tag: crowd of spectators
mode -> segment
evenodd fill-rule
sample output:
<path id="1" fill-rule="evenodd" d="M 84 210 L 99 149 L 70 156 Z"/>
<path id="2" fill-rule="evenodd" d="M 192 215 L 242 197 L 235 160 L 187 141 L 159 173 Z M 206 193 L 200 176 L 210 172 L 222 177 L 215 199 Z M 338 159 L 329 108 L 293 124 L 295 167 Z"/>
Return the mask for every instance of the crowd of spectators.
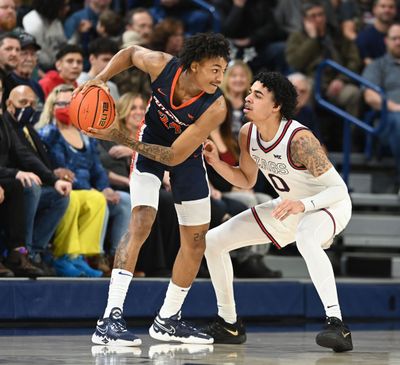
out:
<path id="1" fill-rule="evenodd" d="M 178 56 L 187 35 L 213 30 L 212 13 L 194 3 L 181 0 L 162 0 L 158 1 L 120 0 L 0 0 L 0 90 L 2 103 L 0 114 L 0 277 L 23 276 L 35 277 L 48 275 L 97 277 L 109 274 L 117 244 L 128 226 L 130 211 L 129 186 L 129 166 L 132 152 L 129 148 L 102 141 L 91 140 L 71 124 L 68 111 L 73 89 L 96 76 L 118 50 L 136 44 Z M 241 109 L 254 73 L 264 68 L 285 73 L 298 91 L 297 119 L 311 129 L 328 151 L 337 149 L 341 122 L 325 114 L 314 104 L 312 91 L 316 67 L 324 59 L 328 58 L 380 85 L 388 94 L 389 123 L 381 138 L 395 156 L 398 180 L 400 184 L 400 117 L 400 47 L 399 2 L 392 0 L 207 0 L 219 14 L 221 31 L 231 42 L 231 60 L 222 87 L 228 106 L 228 115 L 224 123 L 210 135 L 218 147 L 222 159 L 233 165 L 238 163 L 237 135 L 244 121 Z M 179 247 L 179 231 L 167 174 L 160 195 L 160 206 L 155 224 L 139 258 L 136 276 L 169 276 L 173 261 Z M 143 119 L 151 91 L 149 78 L 139 70 L 132 67 L 107 82 L 118 112 L 116 121 L 129 135 L 134 135 Z M 237 190 L 209 168 L 212 203 L 212 227 L 251 206 L 275 196 L 275 191 L 261 177 L 252 191 Z M 328 99 L 354 116 L 360 117 L 368 107 L 378 112 L 382 104 L 379 94 L 361 88 L 351 80 L 331 70 L 324 75 L 321 88 Z M 262 259 L 268 249 L 260 246 L 256 251 L 246 250 L 236 253 L 235 274 L 242 277 L 279 277 L 281 273 L 267 269 Z M 353 146 L 363 149 L 363 135 L 355 134 Z"/>

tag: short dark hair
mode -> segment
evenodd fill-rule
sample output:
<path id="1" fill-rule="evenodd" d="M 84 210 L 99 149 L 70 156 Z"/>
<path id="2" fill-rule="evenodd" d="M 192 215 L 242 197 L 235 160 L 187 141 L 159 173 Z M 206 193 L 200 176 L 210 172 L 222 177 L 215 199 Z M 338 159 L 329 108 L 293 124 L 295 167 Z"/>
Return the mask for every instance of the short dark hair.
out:
<path id="1" fill-rule="evenodd" d="M 301 6 L 302 14 L 304 16 L 305 16 L 307 12 L 311 9 L 315 7 L 324 7 L 322 2 L 319 0 L 305 0 Z"/>
<path id="2" fill-rule="evenodd" d="M 59 50 L 56 54 L 56 61 L 58 61 L 62 58 L 67 54 L 72 53 L 78 53 L 82 55 L 83 58 L 84 56 L 84 54 L 82 48 L 79 46 L 71 44 L 64 44 Z"/>
<path id="3" fill-rule="evenodd" d="M 121 25 L 121 18 L 119 14 L 110 9 L 105 9 L 99 16 L 99 22 L 104 28 L 108 36 L 117 36 L 119 35 L 122 28 Z"/>
<path id="4" fill-rule="evenodd" d="M 60 12 L 65 6 L 65 0 L 33 0 L 32 3 L 32 7 L 41 15 L 45 18 L 49 20 L 54 20 L 59 17 Z"/>
<path id="5" fill-rule="evenodd" d="M 9 38 L 13 39 L 18 40 L 19 44 L 20 42 L 19 36 L 16 33 L 12 32 L 6 32 L 1 34 L 0 35 L 0 46 L 4 44 L 3 43 L 4 39 Z"/>
<path id="6" fill-rule="evenodd" d="M 129 11 L 125 16 L 125 25 L 133 25 L 133 15 L 137 14 L 138 13 L 146 13 L 152 17 L 153 20 L 154 18 L 152 14 L 147 8 L 143 7 L 138 7 Z"/>
<path id="7" fill-rule="evenodd" d="M 276 105 L 281 105 L 281 114 L 284 118 L 289 119 L 293 118 L 296 105 L 297 105 L 297 93 L 295 88 L 291 82 L 284 76 L 278 72 L 274 72 L 262 71 L 256 75 L 254 79 L 254 82 L 258 81 L 262 83 L 264 87 L 268 89 L 272 93 L 273 93 Z"/>
<path id="8" fill-rule="evenodd" d="M 185 39 L 184 46 L 179 55 L 179 58 L 184 70 L 188 69 L 192 62 L 218 57 L 223 57 L 228 63 L 230 50 L 229 43 L 223 35 L 218 33 L 199 33 Z"/>
<path id="9" fill-rule="evenodd" d="M 90 42 L 88 48 L 88 54 L 91 55 L 98 56 L 102 54 L 116 54 L 119 50 L 118 45 L 116 42 L 109 38 L 97 38 Z"/>

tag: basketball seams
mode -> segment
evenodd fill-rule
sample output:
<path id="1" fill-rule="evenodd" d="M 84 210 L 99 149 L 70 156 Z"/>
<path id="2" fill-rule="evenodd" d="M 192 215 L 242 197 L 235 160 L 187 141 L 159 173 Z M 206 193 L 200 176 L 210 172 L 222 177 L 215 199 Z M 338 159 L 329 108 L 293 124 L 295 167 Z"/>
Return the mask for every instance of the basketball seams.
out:
<path id="1" fill-rule="evenodd" d="M 113 122 L 115 118 L 115 104 L 111 95 L 103 89 L 92 85 L 84 94 L 79 94 L 71 100 L 70 111 L 71 122 L 80 130 L 87 130 L 87 128 L 92 127 L 99 129 L 104 129 L 109 127 Z M 97 120 L 101 117 L 101 121 Z"/>
<path id="2" fill-rule="evenodd" d="M 95 113 L 93 117 L 92 124 L 91 122 L 91 127 L 93 127 L 97 128 L 97 126 L 94 126 L 94 125 L 96 121 L 96 117 L 98 113 L 99 101 L 99 97 L 100 91 L 103 89 L 98 88 L 97 91 L 97 95 L 96 95 L 97 97 L 96 102 Z"/>
<path id="3" fill-rule="evenodd" d="M 109 119 L 107 122 L 105 127 L 103 128 L 108 128 L 112 123 L 114 119 L 115 118 L 111 118 L 115 115 L 115 106 L 113 100 L 110 95 L 109 93 L 105 93 L 109 101 L 110 108 Z"/>

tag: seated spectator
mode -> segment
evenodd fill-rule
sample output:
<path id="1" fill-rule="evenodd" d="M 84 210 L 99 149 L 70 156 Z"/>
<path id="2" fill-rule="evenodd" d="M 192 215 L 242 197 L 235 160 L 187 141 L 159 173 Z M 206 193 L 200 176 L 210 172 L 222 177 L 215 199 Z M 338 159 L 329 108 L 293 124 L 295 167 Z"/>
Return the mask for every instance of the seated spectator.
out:
<path id="1" fill-rule="evenodd" d="M 278 22 L 276 22 L 274 13 L 275 1 L 254 0 L 250 1 L 244 0 L 215 0 L 214 2 L 221 15 L 221 23 L 222 33 L 232 41 L 233 45 L 231 53 L 232 58 L 239 58 L 249 63 L 253 71 L 257 71 L 264 67 L 271 70 L 279 71 L 286 74 L 288 71 L 285 56 L 285 43 L 287 34 Z"/>
<path id="2" fill-rule="evenodd" d="M 146 47 L 150 44 L 150 40 L 153 32 L 154 21 L 152 15 L 148 9 L 142 7 L 138 7 L 128 12 L 125 18 L 125 32 L 133 32 L 137 34 L 138 38 L 138 43 L 135 43 Z M 122 35 L 123 39 L 124 39 L 124 34 Z"/>
<path id="3" fill-rule="evenodd" d="M 46 274 L 51 275 L 52 273 L 44 262 L 43 256 L 47 250 L 48 246 L 57 226 L 64 214 L 69 203 L 69 199 L 60 194 L 57 190 L 49 186 L 44 188 L 37 184 L 25 188 L 26 242 L 30 257 L 44 270 Z M 38 158 L 50 172 L 52 169 L 46 151 L 38 135 L 31 124 L 31 117 L 35 112 L 36 100 L 36 96 L 32 89 L 28 86 L 21 85 L 14 88 L 6 102 L 7 109 L 3 116 L 4 122 L 9 124 L 14 130 L 22 144 L 24 144 L 31 154 Z M 53 171 L 54 175 L 61 181 L 65 181 L 64 176 L 70 172 L 67 171 Z M 70 181 L 66 184 L 70 185 Z"/>
<path id="4" fill-rule="evenodd" d="M 32 88 L 36 95 L 38 103 L 36 105 L 37 115 L 38 117 L 43 108 L 44 101 L 44 94 L 42 89 L 38 82 L 33 79 L 33 73 L 37 65 L 38 61 L 37 51 L 41 49 L 33 36 L 25 32 L 20 32 L 18 35 L 20 41 L 21 49 L 19 61 L 11 76 L 17 85 L 26 85 Z M 39 118 L 32 120 L 31 123 L 35 124 Z"/>
<path id="5" fill-rule="evenodd" d="M 400 185 L 400 92 L 400 66 L 398 62 L 400 58 L 400 23 L 394 23 L 388 30 L 385 40 L 387 48 L 387 53 L 383 56 L 371 62 L 365 69 L 362 76 L 383 89 L 386 94 L 387 100 L 388 119 L 386 127 L 382 132 L 380 136 L 383 143 L 389 145 L 391 151 L 395 159 L 396 167 L 396 172 L 395 191 L 398 192 Z M 365 89 L 364 94 L 364 98 L 367 104 L 375 110 L 380 111 L 382 102 L 380 94 L 371 89 Z"/>
<path id="6" fill-rule="evenodd" d="M 161 188 L 159 198 L 159 209 L 151 231 L 139 255 L 135 276 L 170 276 L 173 263 L 179 248 L 180 239 L 179 234 L 179 227 L 171 191 L 168 189 L 169 181 L 165 181 L 164 188 Z M 110 181 L 110 185 L 115 189 L 129 191 L 129 174 L 130 170 L 129 166 L 133 151 L 126 146 L 118 145 L 112 142 L 99 140 L 99 146 L 100 158 L 103 165 L 108 171 L 108 176 Z M 117 116 L 115 123 L 119 123 L 121 129 L 128 135 L 135 137 L 143 124 L 147 101 L 142 95 L 133 93 L 123 94 L 116 104 Z M 116 247 L 111 247 L 110 254 L 114 256 Z"/>
<path id="7" fill-rule="evenodd" d="M 317 0 L 309 0 L 302 5 L 303 17 L 303 30 L 299 32 L 294 32 L 289 36 L 286 47 L 286 55 L 289 66 L 295 71 L 300 72 L 313 80 L 317 66 L 325 59 L 331 59 L 341 65 L 354 72 L 358 73 L 361 65 L 359 54 L 355 42 L 348 39 L 340 32 L 336 32 L 328 27 L 325 11 L 322 3 Z M 342 108 L 350 114 L 354 116 L 359 116 L 360 110 L 361 93 L 358 87 L 350 82 L 346 76 L 337 72 L 334 69 L 328 68 L 323 73 L 321 89 L 324 95 L 328 100 Z M 342 124 L 336 120 L 331 123 L 323 123 L 324 128 L 321 132 L 324 139 L 327 143 L 333 141 L 327 146 L 330 149 L 341 140 L 340 132 L 342 128 Z M 360 149 L 359 141 L 354 140 L 354 145 L 355 149 Z"/>
<path id="8" fill-rule="evenodd" d="M 7 179 L 0 177 L 0 230 L 4 230 L 6 240 L 4 244 L 6 249 L 9 251 L 13 251 L 17 248 L 22 249 L 21 245 L 25 240 L 25 220 L 24 191 L 22 183 L 18 180 L 14 179 Z M 0 277 L 14 277 L 15 275 L 10 269 L 3 265 L 2 260 L 2 255 L 0 255 Z M 24 276 L 34 274 L 35 277 L 38 272 L 37 268 L 32 267 L 33 271 L 28 268 L 21 273 Z M 0 176 L 2 176 L 3 168 L 0 164 Z M 3 130 L 0 126 L 0 137 L 3 131 Z"/>
<path id="9" fill-rule="evenodd" d="M 115 42 L 108 38 L 99 38 L 89 43 L 89 56 L 90 70 L 87 72 L 82 72 L 77 80 L 78 86 L 92 79 L 96 76 L 105 68 L 107 64 L 111 59 L 118 51 L 118 47 Z M 114 100 L 118 100 L 119 96 L 118 88 L 114 82 L 108 80 L 107 85 Z"/>
<path id="10" fill-rule="evenodd" d="M 153 17 L 157 23 L 166 18 L 176 18 L 180 20 L 184 23 L 186 32 L 189 35 L 210 31 L 211 25 L 211 18 L 209 13 L 205 10 L 200 8 L 193 3 L 182 0 L 160 0 L 157 5 L 153 6 L 151 10 Z"/>
<path id="11" fill-rule="evenodd" d="M 20 41 L 18 36 L 12 33 L 2 33 L 0 36 L 0 70 L 3 71 L 1 76 L 2 78 L 3 91 L 2 94 L 2 107 L 4 107 L 4 103 L 10 92 L 17 84 L 12 77 L 11 73 L 17 66 L 20 61 L 20 50 L 21 52 Z"/>
<path id="12" fill-rule="evenodd" d="M 228 108 L 229 116 L 231 120 L 231 130 L 236 140 L 238 139 L 240 129 L 244 123 L 244 115 L 243 110 L 244 104 L 244 100 L 250 88 L 253 77 L 252 71 L 248 65 L 241 60 L 232 60 L 229 64 L 224 76 L 221 87 L 228 102 L 227 104 Z"/>
<path id="13" fill-rule="evenodd" d="M 72 125 L 69 116 L 69 106 L 72 96 L 73 87 L 67 85 L 59 85 L 54 91 L 46 102 L 44 114 L 38 124 L 38 128 L 42 127 L 40 134 L 47 147 L 54 166 L 67 168 L 74 172 L 73 190 L 90 190 L 95 189 L 103 194 L 107 201 L 109 213 L 110 241 L 112 247 L 116 247 L 128 227 L 131 212 L 130 205 L 130 197 L 128 193 L 114 190 L 110 187 L 107 173 L 101 164 L 97 150 L 97 142 L 82 133 Z M 91 244 L 91 251 L 99 250 L 103 251 L 103 247 L 95 247 L 98 243 L 98 235 L 102 232 L 99 229 Z M 54 117 L 56 124 L 52 123 Z"/>
<path id="14" fill-rule="evenodd" d="M 68 1 L 64 0 L 32 0 L 32 10 L 24 16 L 22 21 L 25 31 L 35 37 L 41 48 L 38 55 L 38 63 L 42 74 L 53 69 L 56 61 L 55 55 L 63 45 L 67 42 L 62 23 L 69 9 Z"/>
<path id="15" fill-rule="evenodd" d="M 126 48 L 132 45 L 141 45 L 145 47 L 149 47 L 150 38 L 151 38 L 153 30 L 153 19 L 151 13 L 146 8 L 138 7 L 128 13 L 125 18 L 125 31 L 122 36 L 122 48 Z M 144 95 L 150 95 L 151 93 L 150 81 L 147 74 L 138 69 L 133 67 L 126 70 L 116 75 L 112 80 L 117 84 L 120 94 L 124 94 L 130 92 L 138 93 Z"/>
<path id="16" fill-rule="evenodd" d="M 97 38 L 97 34 L 96 29 L 99 17 L 103 11 L 108 10 L 112 0 L 89 0 L 84 8 L 73 13 L 67 18 L 64 24 L 64 31 L 66 36 L 69 41 L 80 46 L 86 55 L 88 50 L 88 46 L 91 41 Z"/>
<path id="17" fill-rule="evenodd" d="M 289 80 L 294 86 L 298 95 L 297 99 L 297 103 L 295 111 L 295 119 L 310 129 L 314 134 L 321 142 L 321 135 L 316 114 L 313 108 L 311 103 L 312 89 L 312 81 L 303 74 L 301 73 L 293 73 L 286 76 Z"/>
<path id="18" fill-rule="evenodd" d="M 177 56 L 181 50 L 183 46 L 184 40 L 184 28 L 183 24 L 180 20 L 171 18 L 166 18 L 158 23 L 155 27 L 151 37 L 150 44 L 150 49 L 157 50 L 168 53 L 174 56 Z"/>
<path id="19" fill-rule="evenodd" d="M 39 82 L 39 83 L 43 90 L 46 98 L 55 87 L 62 84 L 72 85 L 75 89 L 78 85 L 77 80 L 83 69 L 83 52 L 80 47 L 73 45 L 65 45 L 56 54 L 56 71 L 54 70 L 48 71 Z"/>
<path id="20" fill-rule="evenodd" d="M 110 38 L 119 45 L 121 38 L 120 36 L 122 28 L 121 21 L 121 17 L 117 13 L 110 9 L 106 9 L 100 14 L 98 22 L 96 28 L 97 34 L 102 38 Z M 89 47 L 90 49 L 90 42 Z"/>
<path id="21" fill-rule="evenodd" d="M 394 23 L 397 11 L 396 6 L 396 0 L 374 0 L 373 10 L 374 20 L 373 24 L 368 26 L 360 31 L 357 37 L 356 42 L 362 59 L 365 66 L 373 60 L 382 56 L 386 53 L 386 48 L 384 40 L 389 27 Z"/>
<path id="22" fill-rule="evenodd" d="M 16 26 L 17 21 L 15 0 L 0 0 L 0 33 L 8 32 L 13 30 Z"/>
<path id="23" fill-rule="evenodd" d="M 25 216 L 25 224 L 20 229 L 25 232 L 24 239 L 13 243 L 16 247 L 9 249 L 5 264 L 9 268 L 18 276 L 41 276 L 45 273 L 31 263 L 26 246 L 32 247 L 42 247 L 47 244 L 59 221 L 64 213 L 61 208 L 65 209 L 68 203 L 68 197 L 71 187 L 70 183 L 59 179 L 43 164 L 41 160 L 22 143 L 7 121 L 2 119 L 0 123 L 0 154 L 0 178 L 18 180 L 23 185 L 26 203 Z M 14 116 L 22 110 L 21 100 L 14 99 L 8 103 L 5 119 L 18 119 Z"/>

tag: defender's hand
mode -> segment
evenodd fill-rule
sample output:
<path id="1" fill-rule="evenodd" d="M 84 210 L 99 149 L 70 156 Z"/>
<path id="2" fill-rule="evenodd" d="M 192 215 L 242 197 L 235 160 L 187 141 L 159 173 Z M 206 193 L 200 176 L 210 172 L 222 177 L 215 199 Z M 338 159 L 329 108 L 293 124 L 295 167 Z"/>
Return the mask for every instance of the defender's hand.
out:
<path id="1" fill-rule="evenodd" d="M 211 166 L 219 161 L 220 161 L 219 154 L 216 145 L 210 140 L 206 140 L 203 151 L 204 156 L 208 164 L 211 165 Z"/>
<path id="2" fill-rule="evenodd" d="M 290 200 L 284 200 L 278 204 L 272 212 L 272 217 L 273 217 L 281 221 L 282 221 L 292 214 L 296 214 L 304 212 L 305 208 L 303 203 L 301 201 L 297 200 L 296 201 Z"/>

